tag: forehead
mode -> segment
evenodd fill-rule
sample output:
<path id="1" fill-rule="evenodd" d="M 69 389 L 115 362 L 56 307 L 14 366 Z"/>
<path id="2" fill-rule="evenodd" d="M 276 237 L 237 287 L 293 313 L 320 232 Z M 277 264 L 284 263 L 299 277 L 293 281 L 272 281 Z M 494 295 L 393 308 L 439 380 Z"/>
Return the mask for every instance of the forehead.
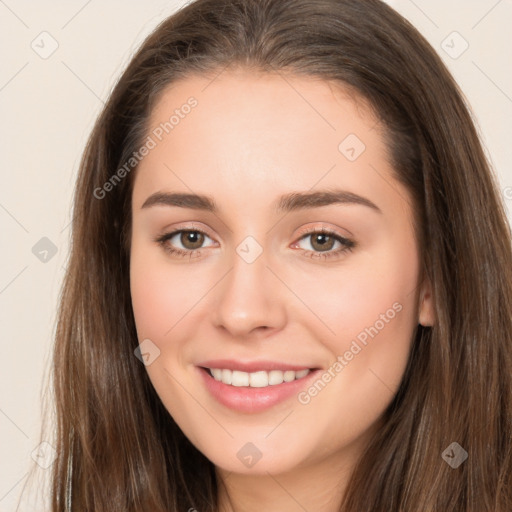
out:
<path id="1" fill-rule="evenodd" d="M 277 195 L 293 190 L 309 190 L 313 188 L 342 187 L 355 193 L 362 190 L 375 197 L 381 195 L 384 182 L 391 183 L 392 172 L 382 136 L 382 129 L 365 100 L 341 86 L 315 78 L 286 74 L 228 70 L 211 76 L 191 76 L 173 83 L 163 91 L 151 113 L 147 135 L 154 141 L 154 147 L 141 162 L 137 170 L 134 194 L 134 204 L 142 203 L 147 195 L 166 188 L 177 188 L 182 191 L 216 191 L 226 197 L 239 197 L 241 207 L 249 192 L 254 201 L 267 202 L 269 194 Z"/>
<path id="2" fill-rule="evenodd" d="M 301 76 L 284 73 L 265 73 L 241 69 L 223 70 L 217 75 L 193 75 L 172 84 L 162 91 L 150 117 L 150 126 L 156 128 L 170 120 L 175 112 L 180 116 L 172 120 L 172 136 L 179 136 L 179 132 L 189 132 L 187 125 L 193 124 L 193 131 L 204 139 L 217 137 L 225 139 L 230 135 L 236 135 L 239 143 L 243 135 L 236 130 L 243 128 L 245 134 L 258 135 L 258 139 L 291 142 L 298 135 L 336 139 L 349 129 L 364 139 L 368 130 L 373 130 L 378 124 L 368 103 L 361 96 L 344 86 L 309 76 Z M 192 112 L 188 112 L 187 103 L 192 97 L 197 103 Z M 189 113 L 193 115 L 191 121 L 183 122 Z M 187 111 L 184 116 L 180 112 L 180 108 Z"/>

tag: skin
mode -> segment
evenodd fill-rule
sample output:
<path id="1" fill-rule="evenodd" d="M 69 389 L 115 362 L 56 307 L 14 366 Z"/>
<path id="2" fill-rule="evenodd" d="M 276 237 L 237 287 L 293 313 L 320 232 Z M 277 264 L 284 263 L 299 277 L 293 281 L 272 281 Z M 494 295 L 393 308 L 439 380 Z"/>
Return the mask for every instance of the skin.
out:
<path id="1" fill-rule="evenodd" d="M 379 419 L 396 392 L 403 376 L 416 324 L 432 325 L 434 314 L 429 281 L 420 281 L 420 260 L 412 226 L 411 198 L 407 190 L 394 178 L 377 121 L 362 100 L 340 87 L 317 79 L 278 74 L 261 74 L 247 70 L 226 70 L 216 78 L 195 75 L 174 83 L 163 92 L 150 117 L 150 130 L 167 120 L 192 95 L 199 103 L 142 160 L 136 172 L 132 197 L 131 292 L 139 341 L 150 339 L 161 353 L 145 368 L 162 402 L 191 442 L 215 464 L 218 479 L 225 484 L 219 495 L 219 510 L 271 511 L 337 511 L 348 478 L 357 458 L 380 425 Z M 260 413 L 240 413 L 218 403 L 207 391 L 194 365 L 207 359 L 272 360 L 328 369 L 365 328 L 372 326 L 397 302 L 402 308 L 307 405 L 293 397 Z M 281 195 L 293 192 L 308 192 L 335 188 L 347 190 L 371 200 L 381 211 L 359 204 L 336 204 L 277 214 L 273 205 Z M 141 208 L 148 197 L 156 192 L 190 192 L 212 196 L 219 209 L 217 213 L 165 205 Z M 192 227 L 206 233 L 202 247 L 192 258 L 172 255 L 154 239 L 165 233 Z M 324 227 L 356 242 L 354 249 L 324 260 L 313 235 L 301 235 L 301 229 Z M 337 147 L 350 134 L 356 134 L 367 148 L 355 161 L 349 161 Z M 261 245 L 262 254 L 249 265 L 235 250 L 248 235 Z M 263 454 L 260 460 L 250 468 L 241 463 L 236 453 L 249 441 Z M 166 245 L 189 251 L 195 248 L 177 235 Z M 340 243 L 330 241 L 327 253 L 340 249 Z"/>

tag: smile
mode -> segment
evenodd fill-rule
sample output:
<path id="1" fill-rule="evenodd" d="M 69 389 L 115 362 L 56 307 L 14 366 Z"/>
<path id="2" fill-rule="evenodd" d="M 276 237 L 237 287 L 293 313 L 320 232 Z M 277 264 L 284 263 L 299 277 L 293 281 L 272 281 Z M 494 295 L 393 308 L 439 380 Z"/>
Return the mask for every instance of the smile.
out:
<path id="1" fill-rule="evenodd" d="M 280 362 L 263 362 L 245 363 L 228 360 L 217 360 L 200 363 L 196 368 L 205 387 L 209 394 L 215 401 L 232 410 L 243 413 L 254 413 L 261 412 L 279 404 L 283 404 L 289 399 L 298 395 L 321 370 L 317 367 L 308 368 L 304 366 L 287 364 Z"/>
<path id="2" fill-rule="evenodd" d="M 207 368 L 214 379 L 227 385 L 238 387 L 246 386 L 256 388 L 260 388 L 282 384 L 284 382 L 290 382 L 303 378 L 309 374 L 311 370 L 307 369 L 298 371 L 288 370 L 277 370 L 265 371 L 263 370 L 250 373 L 236 370 L 213 368 Z"/>

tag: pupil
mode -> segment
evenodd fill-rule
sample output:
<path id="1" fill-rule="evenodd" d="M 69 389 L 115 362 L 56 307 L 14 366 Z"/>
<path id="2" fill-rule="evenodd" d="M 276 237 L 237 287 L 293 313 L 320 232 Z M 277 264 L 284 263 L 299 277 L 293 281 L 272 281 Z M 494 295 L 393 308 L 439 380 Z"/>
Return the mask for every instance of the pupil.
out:
<path id="1" fill-rule="evenodd" d="M 194 249 L 200 247 L 203 241 L 202 239 L 203 235 L 200 233 L 192 231 L 183 232 L 181 237 L 181 241 L 184 246 L 188 248 Z"/>
<path id="2" fill-rule="evenodd" d="M 332 244 L 333 240 L 331 236 L 324 234 L 318 234 L 313 237 L 313 242 L 312 244 L 314 248 L 316 243 L 320 246 L 315 248 L 325 251 L 332 248 Z M 331 244 L 328 243 L 331 242 Z"/>

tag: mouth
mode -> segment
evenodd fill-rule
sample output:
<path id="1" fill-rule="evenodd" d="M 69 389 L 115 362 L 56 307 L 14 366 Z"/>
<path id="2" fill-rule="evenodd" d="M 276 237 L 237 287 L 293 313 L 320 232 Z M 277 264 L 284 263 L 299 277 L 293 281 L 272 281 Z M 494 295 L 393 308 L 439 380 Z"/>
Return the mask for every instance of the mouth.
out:
<path id="1" fill-rule="evenodd" d="M 290 370 L 272 370 L 268 371 L 262 370 L 254 372 L 248 372 L 237 370 L 233 370 L 225 368 L 214 368 L 200 367 L 204 370 L 213 378 L 217 381 L 229 386 L 238 387 L 264 388 L 264 387 L 280 385 L 284 382 L 291 382 L 302 379 L 315 369 L 303 369 L 298 371 Z"/>
<path id="2" fill-rule="evenodd" d="M 315 376 L 322 370 L 318 367 L 309 367 L 272 362 L 244 363 L 222 360 L 217 361 L 205 362 L 196 367 L 206 388 L 214 399 L 222 405 L 238 412 L 251 413 L 261 412 L 298 395 L 298 393 L 309 385 Z"/>

